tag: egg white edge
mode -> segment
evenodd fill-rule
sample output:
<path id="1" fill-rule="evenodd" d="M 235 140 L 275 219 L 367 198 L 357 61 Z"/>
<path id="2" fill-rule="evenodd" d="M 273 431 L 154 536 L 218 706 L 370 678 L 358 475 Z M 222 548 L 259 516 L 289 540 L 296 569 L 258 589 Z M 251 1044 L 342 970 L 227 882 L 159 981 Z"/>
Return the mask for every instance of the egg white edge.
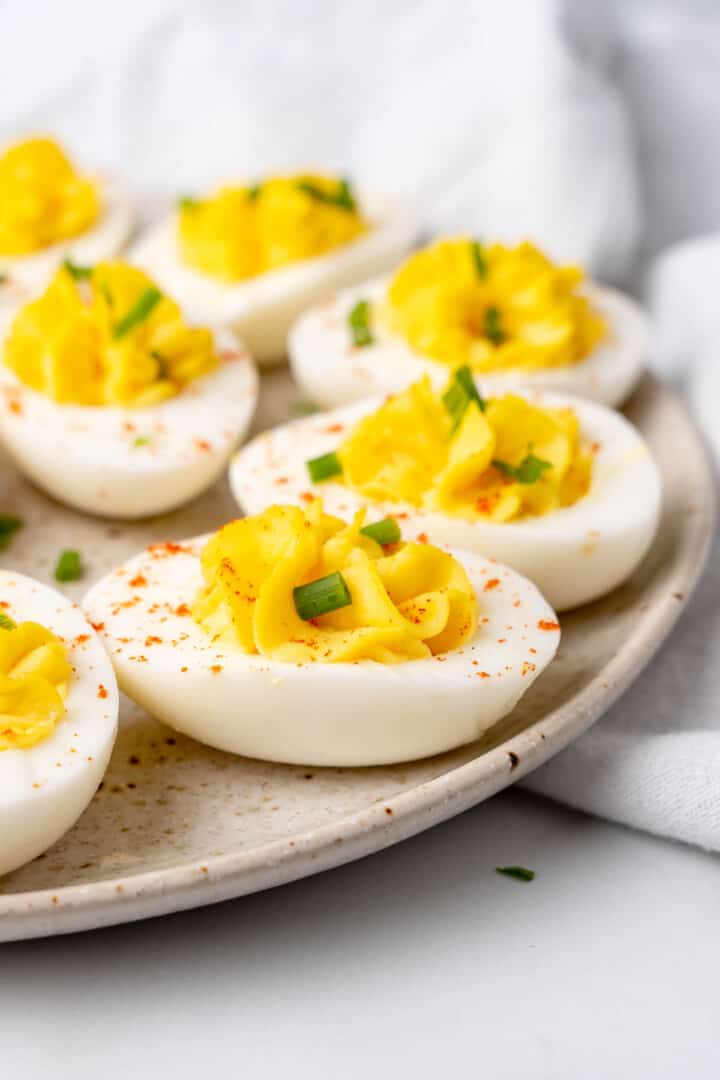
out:
<path id="1" fill-rule="evenodd" d="M 597 598 L 627 579 L 645 555 L 656 532 L 662 502 L 662 481 L 657 467 L 642 436 L 623 416 L 603 406 L 571 395 L 534 391 L 515 391 L 545 407 L 571 407 L 579 418 L 582 438 L 597 445 L 593 460 L 593 479 L 589 493 L 573 505 L 544 515 L 507 523 L 475 522 L 415 507 L 408 503 L 372 501 L 332 480 L 317 485 L 310 482 L 305 461 L 336 449 L 358 420 L 381 406 L 383 398 L 368 399 L 342 408 L 305 417 L 260 434 L 235 454 L 230 466 L 230 486 L 236 500 L 245 513 L 256 513 L 274 501 L 305 505 L 310 495 L 322 498 L 326 511 L 346 519 L 365 505 L 369 520 L 396 515 L 406 540 L 424 536 L 437 546 L 469 549 L 502 560 L 533 580 L 557 610 L 566 610 Z M 637 491 L 645 491 L 646 497 L 638 500 Z"/>
<path id="2" fill-rule="evenodd" d="M 555 655 L 560 636 L 555 613 L 528 579 L 495 562 L 467 552 L 455 553 L 467 570 L 478 596 L 479 624 L 473 639 L 458 649 L 433 658 L 388 665 L 365 660 L 354 664 L 282 663 L 213 643 L 189 613 L 177 614 L 177 607 L 192 604 L 202 579 L 198 555 L 208 536 L 188 540 L 167 555 L 160 544 L 141 553 L 91 588 L 82 605 L 100 627 L 122 689 L 152 713 L 175 729 L 221 749 L 269 760 L 311 765 L 358 766 L 413 760 L 472 741 L 509 712 Z M 238 703 L 237 719 L 228 715 L 227 700 Z M 327 692 L 340 678 L 341 697 Z"/>
<path id="3" fill-rule="evenodd" d="M 74 673 L 68 684 L 65 715 L 51 735 L 31 748 L 0 751 L 0 873 L 8 872 L 44 851 L 71 827 L 91 800 L 105 772 L 117 734 L 119 698 L 114 672 L 104 647 L 79 607 L 54 589 L 27 576 L 8 570 L 0 570 L 0 597 L 5 605 L 2 610 L 16 622 L 37 621 L 64 641 Z"/>
<path id="4" fill-rule="evenodd" d="M 180 257 L 176 234 L 176 213 L 171 213 L 141 234 L 129 253 L 130 260 L 150 273 L 198 321 L 233 325 L 246 340 L 259 363 L 274 362 L 285 355 L 287 333 L 292 323 L 305 308 L 321 300 L 333 290 L 355 284 L 359 278 L 384 273 L 404 257 L 418 238 L 418 227 L 411 213 L 397 200 L 366 191 L 359 196 L 360 206 L 372 225 L 368 232 L 332 251 L 235 283 L 225 283 L 185 265 Z"/>
<path id="5" fill-rule="evenodd" d="M 346 318 L 355 303 L 363 298 L 376 302 L 384 297 L 389 279 L 385 276 L 339 293 L 301 315 L 289 332 L 288 347 L 291 370 L 305 394 L 320 405 L 330 407 L 347 404 L 372 394 L 397 392 L 424 375 L 428 375 L 436 389 L 443 387 L 452 375 L 452 368 L 413 351 L 402 338 L 379 326 L 372 328 L 376 339 L 372 345 L 358 347 L 353 345 Z M 621 405 L 633 391 L 645 367 L 649 337 L 649 322 L 642 308 L 629 297 L 617 290 L 590 282 L 582 290 L 606 321 L 609 335 L 587 357 L 576 364 L 540 370 L 511 369 L 501 373 L 476 375 L 476 383 L 486 395 L 498 394 L 521 387 L 571 393 L 614 407 Z"/>
<path id="6" fill-rule="evenodd" d="M 23 473 L 54 496 L 88 512 L 120 517 L 143 516 L 166 510 L 194 497 L 213 483 L 249 429 L 259 397 L 259 379 L 253 359 L 231 330 L 214 330 L 215 348 L 223 358 L 219 367 L 187 385 L 182 392 L 158 405 L 134 409 L 116 406 L 87 406 L 59 403 L 25 385 L 0 359 L 0 440 Z M 112 485 L 130 477 L 139 481 L 137 512 L 128 507 L 112 508 Z M 101 469 L 103 497 L 85 487 Z M 179 498 L 162 501 L 171 490 L 163 491 L 163 478 L 178 485 Z M 134 440 L 150 432 L 152 440 L 147 446 L 135 447 Z M 206 427 L 193 428 L 202 409 Z M 160 502 L 153 504 L 153 484 L 158 485 Z M 180 433 L 179 445 L 173 433 Z"/>

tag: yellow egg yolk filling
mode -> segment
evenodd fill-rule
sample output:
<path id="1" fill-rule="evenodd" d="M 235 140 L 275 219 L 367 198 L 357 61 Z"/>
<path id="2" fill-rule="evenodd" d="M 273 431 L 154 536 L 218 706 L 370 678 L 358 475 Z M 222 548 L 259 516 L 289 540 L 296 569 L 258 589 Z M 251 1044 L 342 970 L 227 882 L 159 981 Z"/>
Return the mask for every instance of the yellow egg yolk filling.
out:
<path id="1" fill-rule="evenodd" d="M 471 520 L 485 519 L 502 522 L 545 513 L 573 504 L 589 491 L 592 475 L 592 452 L 581 443 L 578 419 L 569 408 L 541 408 L 514 394 L 483 402 L 484 410 L 475 400 L 468 403 L 459 422 L 450 415 L 441 396 L 434 393 L 426 377 L 402 393 L 389 398 L 377 411 L 361 419 L 337 451 L 343 474 L 335 478 L 372 501 L 402 502 Z"/>
<path id="2" fill-rule="evenodd" d="M 321 255 L 348 243 L 367 230 L 368 224 L 359 211 L 348 182 L 337 178 L 311 174 L 272 178 L 252 187 L 224 187 L 207 199 L 185 199 L 180 203 L 178 230 L 180 254 L 185 264 L 226 282 L 243 280 L 306 259 Z"/>
<path id="3" fill-rule="evenodd" d="M 475 593 L 464 569 L 451 555 L 429 545 L 399 542 L 385 549 L 361 532 L 363 513 L 351 525 L 324 513 L 318 499 L 305 511 L 293 506 L 273 506 L 254 517 L 231 522 L 210 539 L 201 556 L 205 585 L 193 606 L 193 616 L 214 640 L 224 641 L 247 652 L 286 662 L 355 662 L 367 659 L 387 664 L 424 658 L 456 648 L 473 636 L 477 624 Z M 352 602 L 310 620 L 299 617 L 294 598 L 294 589 L 338 571 L 343 577 Z"/>
<path id="4" fill-rule="evenodd" d="M 210 330 L 190 327 L 184 322 L 178 305 L 161 293 L 143 272 L 122 262 L 110 262 L 84 269 L 67 264 L 59 269 L 45 294 L 25 306 L 15 318 L 5 344 L 4 361 L 26 385 L 60 403 L 100 406 L 112 405 L 138 407 L 154 405 L 181 392 L 190 381 L 214 369 L 218 362 Z"/>
<path id="5" fill-rule="evenodd" d="M 48 737 L 65 714 L 65 698 L 72 671 L 63 642 L 49 630 L 35 622 L 12 623 L 4 616 L 0 636 L 0 751 L 15 749 L 29 749 Z"/>
<path id="6" fill-rule="evenodd" d="M 380 324 L 405 339 L 416 352 L 451 366 L 466 365 L 477 372 L 520 368 L 530 370 L 574 364 L 586 357 L 606 332 L 604 322 L 577 289 L 584 275 L 577 266 L 557 267 L 529 242 L 512 248 L 499 244 L 484 246 L 470 239 L 441 240 L 409 257 L 392 278 L 385 301 L 375 313 Z"/>
<path id="7" fill-rule="evenodd" d="M 61 148 L 52 139 L 37 138 L 24 141 L 9 148 L 0 158 L 0 256 L 19 256 L 26 255 L 76 236 L 88 229 L 98 217 L 100 210 L 99 194 L 95 184 L 75 171 L 72 164 Z"/>

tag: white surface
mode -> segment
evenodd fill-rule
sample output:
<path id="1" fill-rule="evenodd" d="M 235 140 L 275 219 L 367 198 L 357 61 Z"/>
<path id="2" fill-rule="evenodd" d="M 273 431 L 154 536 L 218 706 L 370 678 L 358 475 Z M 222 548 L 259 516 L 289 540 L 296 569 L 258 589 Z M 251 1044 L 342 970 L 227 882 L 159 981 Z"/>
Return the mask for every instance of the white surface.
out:
<path id="1" fill-rule="evenodd" d="M 366 860 L 283 888 L 191 913 L 74 937 L 3 946 L 0 986 L 4 1074 L 16 1080 L 41 1080 L 51 1067 L 58 1076 L 81 1080 L 238 1075 L 297 1080 L 484 1076 L 493 1080 L 605 1080 L 609 1077 L 710 1080 L 718 1075 L 716 980 L 720 949 L 717 927 L 718 863 L 709 855 L 593 821 L 513 790 L 418 838 Z M 539 876 L 528 885 L 499 877 L 493 868 L 511 863 L 532 866 Z"/>

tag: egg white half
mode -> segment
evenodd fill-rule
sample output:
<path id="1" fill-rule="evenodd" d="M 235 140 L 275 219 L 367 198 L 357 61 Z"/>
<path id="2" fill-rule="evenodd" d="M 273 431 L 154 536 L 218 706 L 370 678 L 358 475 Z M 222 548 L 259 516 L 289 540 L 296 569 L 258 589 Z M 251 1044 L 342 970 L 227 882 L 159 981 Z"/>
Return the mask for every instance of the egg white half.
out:
<path id="1" fill-rule="evenodd" d="M 349 312 L 360 298 L 377 301 L 384 298 L 389 279 L 384 278 L 342 292 L 304 313 L 291 329 L 288 340 L 290 364 L 296 381 L 311 400 L 325 407 L 343 405 L 374 394 L 397 393 L 427 373 L 436 389 L 444 388 L 452 373 L 451 367 L 414 351 L 403 339 L 380 326 L 373 327 L 374 344 L 354 347 L 347 322 Z M 478 375 L 476 381 L 486 396 L 498 395 L 520 387 L 570 393 L 613 407 L 621 405 L 633 391 L 644 368 L 648 346 L 648 321 L 642 309 L 626 295 L 609 288 L 589 283 L 584 291 L 606 322 L 609 335 L 583 360 L 574 365 L 536 370 L 514 369 Z"/>
<path id="2" fill-rule="evenodd" d="M 23 384 L 12 371 L 0 361 L 0 439 L 17 464 L 32 481 L 60 501 L 90 514 L 130 519 L 166 512 L 192 499 L 213 483 L 248 430 L 258 397 L 258 376 L 252 359 L 233 334 L 221 330 L 215 334 L 215 344 L 222 361 L 217 369 L 189 383 L 181 393 L 155 406 L 144 408 L 100 407 L 58 403 Z"/>
<path id="3" fill-rule="evenodd" d="M 0 751 L 0 876 L 26 863 L 48 849 L 76 822 L 91 800 L 105 772 L 117 732 L 118 690 L 110 661 L 98 637 L 77 606 L 50 587 L 11 571 L 0 570 L 0 598 L 5 606 L 1 609 L 16 622 L 37 621 L 64 640 L 74 673 L 68 687 L 65 716 L 49 737 L 30 748 Z"/>
<path id="4" fill-rule="evenodd" d="M 359 766 L 399 762 L 438 753 L 476 739 L 510 710 L 555 655 L 560 636 L 555 614 L 533 585 L 517 573 L 476 555 L 458 554 L 478 595 L 479 622 L 475 637 L 462 648 L 429 659 L 387 665 L 371 661 L 332 664 L 279 662 L 214 643 L 187 611 L 203 581 L 198 556 L 208 536 L 173 545 L 153 545 L 93 586 L 82 605 L 101 630 L 122 690 L 166 724 L 209 745 L 229 752 L 285 763 L 330 766 Z"/>
<path id="5" fill-rule="evenodd" d="M 95 178 L 100 190 L 101 205 L 98 218 L 86 231 L 33 253 L 20 256 L 0 256 L 0 275 L 5 279 L 0 286 L 0 305 L 18 307 L 44 290 L 59 266 L 68 257 L 81 266 L 89 266 L 101 261 L 114 258 L 124 250 L 134 226 L 135 213 L 133 203 L 125 187 L 114 179 Z"/>
<path id="6" fill-rule="evenodd" d="M 395 201 L 367 193 L 360 200 L 361 210 L 372 226 L 368 232 L 337 249 L 237 283 L 225 283 L 189 267 L 182 261 L 177 240 L 175 213 L 143 234 L 130 253 L 130 260 L 145 270 L 177 301 L 195 322 L 230 326 L 242 337 L 259 363 L 268 365 L 286 357 L 288 331 L 300 313 L 332 292 L 388 270 L 406 255 L 417 237 L 417 227 L 405 209 Z"/>
<path id="7" fill-rule="evenodd" d="M 230 483 L 234 496 L 245 512 L 255 514 L 276 501 L 306 505 L 309 495 L 321 496 L 326 512 L 348 519 L 362 506 L 369 506 L 369 521 L 391 515 L 397 517 L 407 541 L 423 536 L 437 546 L 464 549 L 501 560 L 532 579 L 556 610 L 566 610 L 602 596 L 624 581 L 636 568 L 648 550 L 656 530 L 661 502 L 661 476 L 640 434 L 621 415 L 599 405 L 565 395 L 528 392 L 522 395 L 543 406 L 570 406 L 578 415 L 583 439 L 596 445 L 590 493 L 573 505 L 541 516 L 505 523 L 466 520 L 399 502 L 373 502 L 335 481 L 311 484 L 305 461 L 336 449 L 359 419 L 379 407 L 383 399 L 368 399 L 350 406 L 307 417 L 261 434 L 235 455 L 230 468 Z"/>

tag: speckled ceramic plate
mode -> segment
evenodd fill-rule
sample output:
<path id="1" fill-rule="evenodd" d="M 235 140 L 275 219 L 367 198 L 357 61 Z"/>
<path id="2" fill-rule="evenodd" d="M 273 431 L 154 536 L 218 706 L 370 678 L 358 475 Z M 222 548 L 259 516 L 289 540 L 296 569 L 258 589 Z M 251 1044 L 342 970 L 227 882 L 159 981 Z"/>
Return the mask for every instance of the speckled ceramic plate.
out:
<path id="1" fill-rule="evenodd" d="M 0 940 L 53 934 L 113 924 L 206 904 L 286 882 L 374 852 L 446 819 L 483 800 L 528 773 L 587 729 L 634 679 L 671 628 L 702 568 L 712 529 L 714 493 L 711 473 L 701 441 L 677 397 L 648 376 L 626 410 L 648 439 L 660 465 L 667 492 L 657 541 L 643 566 L 626 585 L 600 602 L 563 617 L 563 637 L 557 660 L 523 699 L 520 706 L 479 742 L 436 758 L 400 766 L 352 770 L 287 767 L 227 756 L 175 734 L 125 702 L 121 731 L 104 785 L 77 826 L 45 856 L 0 881 Z M 166 517 L 128 526 L 103 523 L 66 510 L 26 485 L 8 465 L 4 470 L 0 509 L 22 514 L 27 524 L 3 559 L 4 564 L 48 581 L 59 548 L 80 547 L 89 570 L 86 581 L 66 590 L 78 598 L 90 582 L 148 542 L 202 533 L 237 513 L 224 482 L 186 509 Z M 285 372 L 265 377 L 258 427 L 283 419 L 296 392 Z"/>

